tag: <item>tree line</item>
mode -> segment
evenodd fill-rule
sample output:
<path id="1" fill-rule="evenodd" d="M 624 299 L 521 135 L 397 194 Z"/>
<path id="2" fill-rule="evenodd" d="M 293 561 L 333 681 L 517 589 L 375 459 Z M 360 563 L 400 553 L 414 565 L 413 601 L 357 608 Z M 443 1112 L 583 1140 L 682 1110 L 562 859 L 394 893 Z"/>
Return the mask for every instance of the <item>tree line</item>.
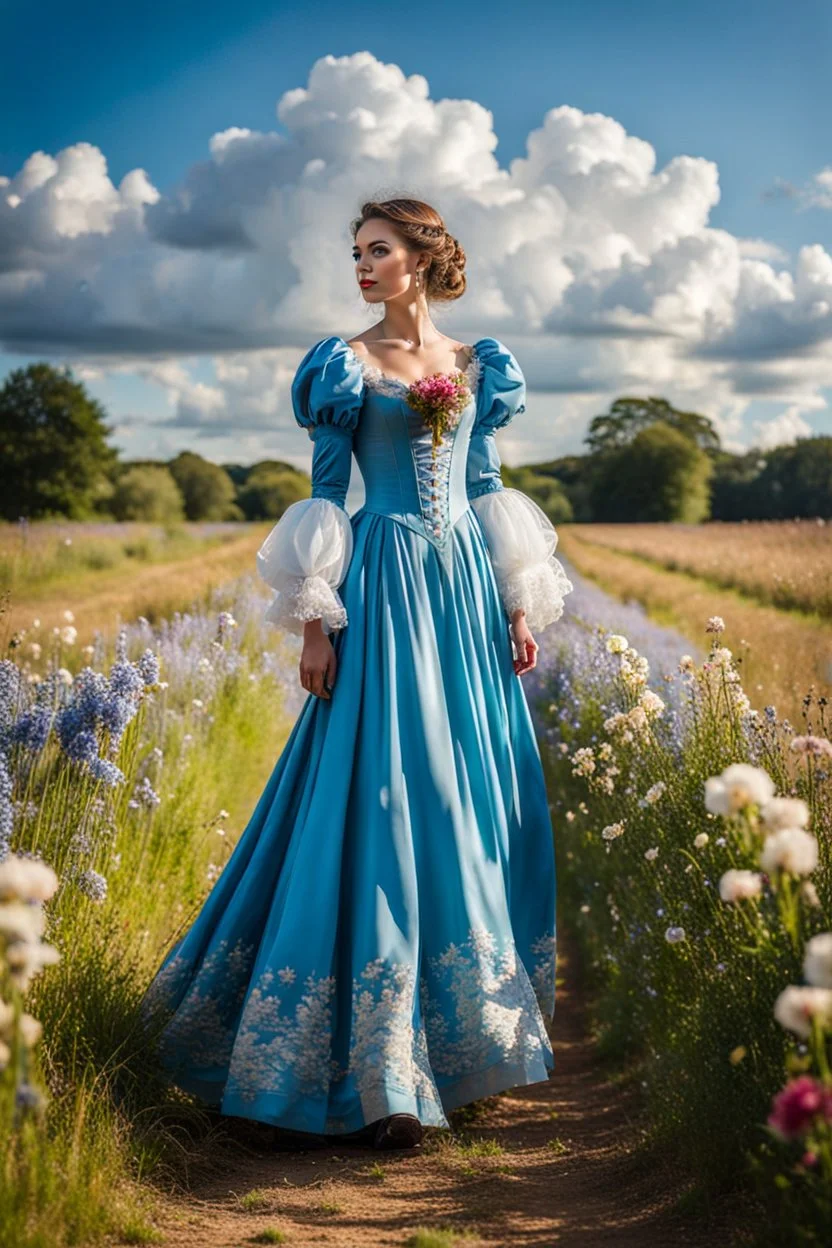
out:
<path id="1" fill-rule="evenodd" d="M 586 452 L 517 468 L 503 466 L 503 482 L 532 496 L 555 522 L 671 521 L 697 523 L 704 520 L 777 519 L 832 516 L 832 437 L 815 436 L 769 450 L 753 449 L 737 455 L 724 449 L 712 421 L 702 414 L 679 410 L 660 397 L 622 397 L 591 421 L 585 438 Z M 66 366 L 61 370 L 43 362 L 11 372 L 0 389 L 0 450 L 2 454 L 0 515 L 7 520 L 46 518 L 86 519 L 97 516 L 168 523 L 180 520 L 254 520 L 278 518 L 290 503 L 311 494 L 310 475 L 281 460 L 265 460 L 253 465 L 215 464 L 188 450 L 166 461 L 145 459 L 123 460 L 109 442 L 105 411 Z"/>

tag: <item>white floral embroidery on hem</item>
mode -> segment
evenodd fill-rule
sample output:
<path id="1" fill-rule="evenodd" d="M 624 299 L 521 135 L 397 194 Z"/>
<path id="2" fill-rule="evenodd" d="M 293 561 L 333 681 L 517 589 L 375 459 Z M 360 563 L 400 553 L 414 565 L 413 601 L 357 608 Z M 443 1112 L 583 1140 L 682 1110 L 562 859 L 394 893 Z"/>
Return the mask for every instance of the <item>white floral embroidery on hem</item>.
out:
<path id="1" fill-rule="evenodd" d="M 444 1115 L 437 1077 L 468 1083 L 492 1069 L 513 1068 L 519 1078 L 539 1070 L 550 1045 L 542 1013 L 553 1002 L 556 937 L 551 931 L 539 936 L 530 946 L 537 959 L 529 975 L 512 940 L 501 946 L 493 931 L 472 926 L 465 941 L 450 944 L 438 955 L 424 958 L 417 985 L 415 964 L 380 957 L 370 960 L 352 981 L 349 1055 L 345 1066 L 334 1059 L 336 976 L 308 975 L 300 986 L 294 966 L 263 972 L 249 991 L 254 946 L 221 942 L 195 973 L 187 959 L 178 954 L 159 972 L 145 1000 L 180 1001 L 163 1034 L 162 1047 L 181 1067 L 227 1068 L 226 1095 L 251 1104 L 260 1094 L 327 1100 L 333 1087 L 351 1075 L 367 1122 L 386 1114 L 390 1091 L 434 1106 L 440 1121 Z"/>

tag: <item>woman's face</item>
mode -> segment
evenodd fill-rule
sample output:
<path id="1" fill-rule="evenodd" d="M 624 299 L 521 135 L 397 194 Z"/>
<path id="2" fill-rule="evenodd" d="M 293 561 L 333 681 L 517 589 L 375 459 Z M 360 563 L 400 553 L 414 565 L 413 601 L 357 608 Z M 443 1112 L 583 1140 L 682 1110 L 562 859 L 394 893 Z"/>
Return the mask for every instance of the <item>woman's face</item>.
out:
<path id="1" fill-rule="evenodd" d="M 407 249 L 389 222 L 379 218 L 371 218 L 364 222 L 357 232 L 353 248 L 356 276 L 365 301 L 371 303 L 393 300 L 404 295 L 412 295 L 415 290 L 415 274 L 419 255 Z"/>

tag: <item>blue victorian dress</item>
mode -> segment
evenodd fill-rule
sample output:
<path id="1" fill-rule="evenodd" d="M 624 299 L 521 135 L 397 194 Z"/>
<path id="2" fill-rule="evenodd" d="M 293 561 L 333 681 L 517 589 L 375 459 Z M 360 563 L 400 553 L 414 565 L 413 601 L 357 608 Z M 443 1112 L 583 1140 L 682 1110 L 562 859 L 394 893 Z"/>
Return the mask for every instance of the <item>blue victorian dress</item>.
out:
<path id="1" fill-rule="evenodd" d="M 308 349 L 291 385 L 294 415 L 313 441 L 312 495 L 289 506 L 257 554 L 259 574 L 278 592 L 266 614 L 278 627 L 300 634 L 305 620 L 320 617 L 338 658 L 331 700 L 309 694 L 248 824 L 192 926 L 163 960 L 144 1001 L 169 1019 L 160 1036 L 160 1058 L 170 1081 L 221 1112 L 307 1132 L 345 1134 L 392 1113 L 414 1113 L 424 1125 L 447 1126 L 449 1110 L 500 1090 L 545 1080 L 555 1065 L 545 1020 L 554 1013 L 556 945 L 553 832 L 539 751 L 525 692 L 514 670 L 509 612 L 522 605 L 533 631 L 559 619 L 570 584 L 553 552 L 558 538 L 548 518 L 527 495 L 503 485 L 494 432 L 525 409 L 525 381 L 513 354 L 493 337 L 474 342 L 465 375 L 472 393 L 458 422 L 431 457 L 432 432 L 405 400 L 406 384 L 361 361 L 344 339 L 331 335 Z M 366 502 L 350 517 L 344 506 L 354 454 L 364 480 Z"/>

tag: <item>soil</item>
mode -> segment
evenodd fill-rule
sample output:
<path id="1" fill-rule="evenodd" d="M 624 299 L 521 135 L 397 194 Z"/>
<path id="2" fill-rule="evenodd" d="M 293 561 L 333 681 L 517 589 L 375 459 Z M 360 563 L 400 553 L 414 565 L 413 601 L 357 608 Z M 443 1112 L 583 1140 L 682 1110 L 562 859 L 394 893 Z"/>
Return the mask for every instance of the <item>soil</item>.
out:
<path id="1" fill-rule="evenodd" d="M 325 1245 L 335 1248 L 452 1248 L 482 1248 L 503 1245 L 537 1248 L 703 1248 L 731 1242 L 726 1210 L 711 1213 L 708 1223 L 679 1212 L 680 1182 L 641 1147 L 643 1117 L 638 1080 L 609 1076 L 588 1033 L 577 955 L 559 932 L 557 1004 L 552 1034 L 556 1065 L 547 1082 L 514 1089 L 455 1112 L 451 1131 L 429 1128 L 417 1150 L 380 1151 L 335 1140 L 301 1150 L 292 1139 L 265 1127 L 246 1142 L 245 1120 L 224 1119 L 199 1165 L 192 1168 L 187 1189 L 161 1195 L 154 1223 L 168 1248 L 240 1248 L 253 1243 L 284 1242 L 294 1248 Z M 448 1239 L 412 1238 L 422 1228 L 450 1232 Z M 283 1232 L 285 1239 L 264 1237 L 270 1230 Z"/>

